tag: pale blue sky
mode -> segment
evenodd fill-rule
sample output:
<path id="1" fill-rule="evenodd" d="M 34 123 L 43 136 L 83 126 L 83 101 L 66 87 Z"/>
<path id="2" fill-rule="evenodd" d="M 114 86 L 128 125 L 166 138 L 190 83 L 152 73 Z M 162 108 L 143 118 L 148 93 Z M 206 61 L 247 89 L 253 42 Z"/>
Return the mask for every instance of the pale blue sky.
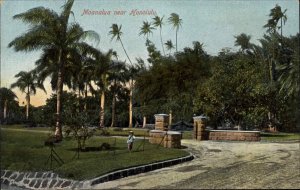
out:
<path id="1" fill-rule="evenodd" d="M 187 46 L 191 46 L 193 41 L 199 41 L 204 44 L 204 48 L 209 54 L 216 55 L 222 48 L 227 47 L 235 49 L 234 44 L 234 36 L 243 32 L 252 36 L 252 42 L 258 43 L 257 39 L 260 39 L 266 30 L 262 26 L 267 22 L 270 9 L 279 4 L 283 9 L 287 9 L 287 15 L 288 19 L 283 31 L 284 35 L 295 35 L 299 29 L 299 4 L 298 0 L 197 0 L 75 0 L 73 10 L 75 17 L 75 21 L 79 22 L 85 30 L 94 30 L 101 36 L 101 40 L 97 47 L 104 51 L 112 48 L 117 51 L 122 60 L 126 59 L 120 44 L 110 40 L 108 34 L 110 27 L 113 23 L 122 24 L 122 28 L 123 34 L 122 38 L 129 55 L 133 61 L 137 56 L 146 59 L 147 53 L 145 46 L 145 38 L 138 35 L 141 26 L 143 21 L 150 21 L 155 16 L 133 16 L 129 15 L 132 9 L 156 11 L 157 15 L 161 16 L 165 16 L 165 24 L 162 32 L 164 41 L 171 39 L 175 44 L 175 32 L 170 25 L 166 21 L 170 14 L 174 12 L 180 15 L 183 21 L 182 27 L 180 28 L 178 36 L 178 49 L 180 50 Z M 18 20 L 12 20 L 13 15 L 24 12 L 31 8 L 42 6 L 52 9 L 59 12 L 65 0 L 5 0 L 1 7 L 1 63 L 2 71 L 1 80 L 2 86 L 9 87 L 11 83 L 15 81 L 14 75 L 23 70 L 30 70 L 34 68 L 34 63 L 38 58 L 40 52 L 32 52 L 28 53 L 16 52 L 11 48 L 7 48 L 8 43 L 27 30 L 27 25 Z M 82 15 L 83 9 L 96 10 L 123 10 L 127 12 L 122 16 L 109 15 L 111 16 L 97 15 Z M 48 95 L 46 96 L 39 92 L 38 99 L 33 98 L 34 105 L 43 104 L 45 99 L 52 93 L 48 89 Z M 150 38 L 156 45 L 160 51 L 161 47 L 159 36 L 159 32 L 157 29 Z M 24 95 L 20 96 L 18 91 L 14 90 L 22 100 Z M 49 86 L 47 81 L 44 85 Z"/>

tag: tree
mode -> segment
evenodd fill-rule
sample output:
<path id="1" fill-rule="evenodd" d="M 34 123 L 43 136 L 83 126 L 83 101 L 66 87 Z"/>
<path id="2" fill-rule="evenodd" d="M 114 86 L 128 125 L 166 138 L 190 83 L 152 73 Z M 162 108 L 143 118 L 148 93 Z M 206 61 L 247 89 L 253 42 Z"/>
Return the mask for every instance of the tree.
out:
<path id="1" fill-rule="evenodd" d="M 3 116 L 1 115 L 2 121 L 2 119 L 6 119 L 8 115 L 8 110 L 10 105 L 11 105 L 16 101 L 17 97 L 14 92 L 10 89 L 3 87 L 1 88 L 0 89 L 0 100 L 1 100 L 0 104 L 1 110 L 0 110 L 3 115 Z"/>
<path id="2" fill-rule="evenodd" d="M 153 24 L 157 29 L 159 26 L 160 32 L 160 38 L 162 49 L 165 56 L 164 43 L 163 45 L 162 35 L 162 31 L 163 19 L 164 17 L 155 16 L 153 19 L 154 20 Z"/>
<path id="3" fill-rule="evenodd" d="M 143 25 L 140 29 L 140 31 L 139 35 L 143 35 L 146 36 L 147 41 L 149 37 L 149 35 L 153 33 L 152 30 L 156 28 L 152 27 L 150 23 L 146 21 L 145 22 L 144 20 Z"/>
<path id="4" fill-rule="evenodd" d="M 250 42 L 251 36 L 244 33 L 241 34 L 237 36 L 235 36 L 236 40 L 235 41 L 235 46 L 240 46 L 241 49 L 244 54 L 245 49 L 246 50 L 249 50 L 252 46 L 252 44 Z"/>
<path id="5" fill-rule="evenodd" d="M 164 44 L 166 45 L 166 49 L 169 50 L 169 57 L 173 48 L 174 50 L 174 46 L 171 40 L 169 40 Z"/>
<path id="6" fill-rule="evenodd" d="M 168 22 L 174 26 L 172 27 L 176 29 L 176 52 L 178 51 L 177 46 L 178 45 L 177 42 L 177 38 L 179 27 L 180 27 L 182 23 L 182 19 L 180 19 L 178 14 L 174 13 L 172 13 L 169 18 L 168 20 L 170 21 Z"/>
<path id="7" fill-rule="evenodd" d="M 128 55 L 124 47 L 123 43 L 121 39 L 122 32 L 121 31 L 122 25 L 120 25 L 120 28 L 117 24 L 113 24 L 111 27 L 111 31 L 108 33 L 112 36 L 111 39 L 112 41 L 115 37 L 117 42 L 119 40 L 125 53 L 131 65 L 132 68 L 133 66 L 133 64 Z M 133 115 L 132 108 L 132 99 L 133 83 L 133 79 L 130 79 L 129 85 L 130 91 L 129 109 L 129 126 L 131 129 L 132 125 L 132 113 Z"/>
<path id="8" fill-rule="evenodd" d="M 11 85 L 11 88 L 19 88 L 21 92 L 26 94 L 26 119 L 29 119 L 29 115 L 30 99 L 30 94 L 35 95 L 36 93 L 37 88 L 38 88 L 42 90 L 46 93 L 46 91 L 42 83 L 39 81 L 38 80 L 36 73 L 32 71 L 28 72 L 24 71 L 22 71 L 15 75 L 16 78 L 18 78 L 16 82 Z"/>
<path id="9" fill-rule="evenodd" d="M 101 128 L 103 128 L 105 124 L 104 121 L 105 123 L 105 96 L 107 92 L 108 88 L 108 78 L 111 67 L 111 62 L 112 50 L 109 50 L 106 54 L 102 54 L 99 50 L 98 54 L 99 55 L 95 57 L 95 61 L 94 70 L 95 71 L 94 76 L 97 86 L 100 88 L 100 123 L 99 123 Z"/>
<path id="10" fill-rule="evenodd" d="M 30 29 L 24 34 L 14 39 L 8 46 L 13 47 L 17 51 L 26 51 L 41 50 L 43 51 L 42 60 L 48 60 L 44 62 L 40 62 L 40 64 L 44 64 L 46 68 L 49 67 L 48 72 L 43 73 L 47 76 L 54 76 L 57 78 L 51 82 L 56 81 L 57 104 L 56 109 L 56 135 L 58 140 L 62 140 L 61 121 L 61 110 L 62 104 L 61 99 L 61 95 L 63 91 L 63 85 L 65 81 L 65 75 L 68 71 L 67 64 L 66 63 L 69 58 L 79 54 L 78 51 L 84 47 L 89 46 L 81 40 L 91 37 L 97 41 L 99 41 L 99 35 L 93 31 L 84 31 L 78 23 L 69 23 L 69 18 L 72 13 L 72 7 L 75 0 L 69 0 L 64 4 L 62 12 L 58 14 L 52 10 L 42 7 L 33 8 L 23 13 L 14 16 L 13 19 L 19 19 L 26 23 L 30 24 Z"/>
<path id="11" fill-rule="evenodd" d="M 269 17 L 271 17 L 266 25 L 264 25 L 265 28 L 269 28 L 268 29 L 267 31 L 271 33 L 275 33 L 276 32 L 276 28 L 280 29 L 281 35 L 282 38 L 282 31 L 283 23 L 284 25 L 287 20 L 287 17 L 285 13 L 286 13 L 287 9 L 286 9 L 282 12 L 281 8 L 280 6 L 276 4 L 276 6 L 272 9 L 270 11 Z M 278 28 L 277 26 L 280 19 L 280 25 Z"/>
<path id="12" fill-rule="evenodd" d="M 116 125 L 116 107 L 118 94 L 122 93 L 122 91 L 124 91 L 125 82 L 127 81 L 126 73 L 128 72 L 126 68 L 124 63 L 119 61 L 112 61 L 112 66 L 111 71 L 108 77 L 109 82 L 110 80 L 110 85 L 109 87 L 110 91 L 112 94 L 111 119 L 111 127 L 115 127 Z"/>
<path id="13" fill-rule="evenodd" d="M 111 30 L 109 33 L 109 35 L 113 36 L 111 38 L 112 41 L 115 37 L 116 39 L 116 41 L 120 41 L 120 42 L 125 53 L 130 63 L 132 64 L 131 60 L 128 55 L 126 49 L 125 49 L 121 38 L 122 34 L 123 34 L 121 30 L 122 26 L 121 24 L 120 27 L 116 24 L 112 24 L 111 28 L 110 26 Z"/>

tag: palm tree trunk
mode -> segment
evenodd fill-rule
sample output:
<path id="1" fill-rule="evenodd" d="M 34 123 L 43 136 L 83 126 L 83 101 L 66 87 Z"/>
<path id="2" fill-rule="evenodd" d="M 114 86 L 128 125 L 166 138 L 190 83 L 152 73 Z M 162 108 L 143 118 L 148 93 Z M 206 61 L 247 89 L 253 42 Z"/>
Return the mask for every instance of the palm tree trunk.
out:
<path id="1" fill-rule="evenodd" d="M 7 115 L 7 112 L 8 100 L 5 100 L 4 103 L 4 108 L 3 115 L 3 119 L 6 119 Z"/>
<path id="2" fill-rule="evenodd" d="M 178 27 L 176 30 L 176 53 L 178 51 L 177 46 L 177 39 Z"/>
<path id="3" fill-rule="evenodd" d="M 84 109 L 86 112 L 87 108 L 87 92 L 88 94 L 87 86 L 87 82 L 85 85 L 85 91 L 84 104 Z"/>
<path id="4" fill-rule="evenodd" d="M 100 128 L 103 128 L 104 126 L 104 118 L 105 120 L 104 116 L 104 112 L 105 106 L 104 108 L 105 104 L 105 94 L 104 89 L 101 94 L 100 105 Z"/>
<path id="5" fill-rule="evenodd" d="M 162 38 L 162 28 L 160 26 L 160 38 L 163 51 L 165 57 L 165 52 Z"/>
<path id="6" fill-rule="evenodd" d="M 172 110 L 170 110 L 169 115 L 169 126 L 173 125 L 172 124 Z"/>
<path id="7" fill-rule="evenodd" d="M 115 121 L 116 117 L 115 119 L 116 111 L 116 95 L 114 92 L 112 102 L 112 114 L 111 127 L 115 127 Z"/>
<path id="8" fill-rule="evenodd" d="M 29 114 L 30 100 L 30 96 L 28 93 L 26 96 L 26 117 L 27 121 L 29 118 Z"/>
<path id="9" fill-rule="evenodd" d="M 57 105 L 56 120 L 56 124 L 55 135 L 57 139 L 58 140 L 62 140 L 62 135 L 61 118 L 61 107 L 62 103 L 61 101 L 63 90 L 63 70 L 62 53 L 62 49 L 61 51 L 60 49 L 58 58 L 59 68 L 58 72 L 57 89 Z"/>
<path id="10" fill-rule="evenodd" d="M 133 88 L 133 82 L 131 78 L 130 90 L 130 94 L 129 109 L 129 128 L 132 128 L 132 114 L 133 116 L 132 111 L 132 102 Z"/>
<path id="11" fill-rule="evenodd" d="M 281 21 L 281 29 L 280 27 L 281 31 L 281 41 L 282 39 L 282 18 L 280 19 Z"/>
<path id="12" fill-rule="evenodd" d="M 132 66 L 132 63 L 128 55 L 126 50 L 125 49 L 122 41 L 120 37 L 120 42 L 125 53 L 128 59 Z"/>
<path id="13" fill-rule="evenodd" d="M 145 115 L 143 118 L 143 128 L 147 127 L 146 126 L 146 119 L 147 119 Z"/>

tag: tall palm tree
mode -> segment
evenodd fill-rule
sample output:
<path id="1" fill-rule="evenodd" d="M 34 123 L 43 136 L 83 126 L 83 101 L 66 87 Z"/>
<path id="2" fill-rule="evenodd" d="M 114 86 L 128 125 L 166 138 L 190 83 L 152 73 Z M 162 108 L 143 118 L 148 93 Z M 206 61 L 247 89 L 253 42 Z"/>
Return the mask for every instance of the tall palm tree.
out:
<path id="1" fill-rule="evenodd" d="M 174 50 L 174 46 L 171 40 L 169 40 L 164 44 L 166 45 L 166 49 L 169 50 L 169 57 L 173 48 Z"/>
<path id="2" fill-rule="evenodd" d="M 110 26 L 111 30 L 110 32 L 109 30 L 109 35 L 113 36 L 111 38 L 112 41 L 115 37 L 116 39 L 116 41 L 120 41 L 120 42 L 125 53 L 130 63 L 132 64 L 131 60 L 128 55 L 126 49 L 125 49 L 121 38 L 122 34 L 123 34 L 121 30 L 122 26 L 123 25 L 118 26 L 117 24 L 112 24 L 111 28 Z"/>
<path id="3" fill-rule="evenodd" d="M 146 36 L 147 41 L 149 37 L 149 35 L 153 33 L 152 30 L 156 29 L 150 25 L 152 24 L 148 23 L 150 22 L 145 21 L 144 20 L 143 25 L 140 29 L 140 31 L 139 35 L 143 35 Z"/>
<path id="4" fill-rule="evenodd" d="M 57 107 L 56 105 L 56 129 L 55 134 L 58 140 L 62 140 L 61 119 L 61 109 L 62 105 L 61 98 L 63 90 L 63 85 L 65 81 L 65 75 L 68 70 L 66 62 L 69 58 L 77 54 L 79 49 L 87 45 L 82 41 L 88 37 L 91 37 L 97 41 L 99 41 L 99 35 L 93 31 L 84 31 L 78 23 L 69 23 L 69 18 L 72 13 L 72 7 L 75 0 L 68 0 L 62 7 L 63 11 L 59 14 L 52 10 L 42 7 L 33 8 L 23 13 L 14 16 L 13 19 L 19 19 L 30 25 L 30 29 L 24 34 L 14 39 L 8 46 L 13 47 L 17 51 L 24 51 L 43 50 L 42 56 L 48 60 L 47 62 L 42 62 L 39 64 L 44 64 L 47 68 L 51 63 L 51 69 L 48 71 L 55 71 L 52 69 L 56 68 L 56 72 L 49 72 L 48 75 L 56 76 L 56 80 L 51 81 L 56 81 Z"/>
<path id="5" fill-rule="evenodd" d="M 87 60 L 87 67 L 90 67 L 92 71 L 91 78 L 99 88 L 100 99 L 99 126 L 101 128 L 106 127 L 104 126 L 105 116 L 105 111 L 104 113 L 105 107 L 105 96 L 107 92 L 108 88 L 108 75 L 110 71 L 111 63 L 111 59 L 113 52 L 114 51 L 110 50 L 106 53 L 102 53 L 99 49 L 94 49 L 94 50 L 91 55 L 92 55 L 92 59 Z"/>
<path id="6" fill-rule="evenodd" d="M 281 8 L 277 3 L 276 5 L 272 10 L 271 8 L 269 16 L 271 17 L 266 25 L 263 26 L 266 28 L 268 28 L 268 31 L 274 33 L 276 32 L 276 28 L 280 29 L 281 35 L 282 38 L 282 33 L 283 23 L 284 25 L 287 20 L 287 17 L 285 13 L 286 13 L 287 9 L 286 9 L 282 12 Z M 280 19 L 280 25 L 278 28 L 277 26 Z"/>
<path id="7" fill-rule="evenodd" d="M 169 23 L 173 25 L 173 28 L 177 29 L 176 30 L 176 53 L 178 50 L 177 46 L 178 48 L 177 40 L 179 27 L 180 27 L 182 23 L 182 19 L 180 19 L 179 15 L 175 13 L 172 13 L 168 19 Z"/>
<path id="8" fill-rule="evenodd" d="M 120 25 L 120 27 L 116 24 L 112 24 L 111 28 L 111 32 L 110 30 L 109 35 L 113 36 L 111 38 L 112 41 L 115 37 L 117 42 L 119 40 L 125 53 L 131 65 L 132 68 L 133 66 L 133 64 L 128 55 L 126 50 L 125 49 L 122 41 L 121 36 L 123 33 L 121 31 L 122 25 Z M 129 84 L 130 91 L 129 110 L 129 128 L 133 127 L 132 126 L 132 118 L 133 112 L 132 107 L 132 103 L 133 85 L 133 80 L 131 77 Z"/>
<path id="9" fill-rule="evenodd" d="M 116 123 L 116 103 L 117 95 L 123 88 L 126 84 L 125 84 L 127 80 L 126 78 L 127 70 L 124 62 L 121 62 L 117 60 L 112 62 L 112 66 L 111 71 L 109 75 L 108 79 L 110 82 L 110 91 L 111 91 L 113 96 L 112 99 L 112 106 L 111 127 L 115 127 Z"/>
<path id="10" fill-rule="evenodd" d="M 3 118 L 1 113 L 1 119 L 6 119 L 8 111 L 8 108 L 11 103 L 17 99 L 17 97 L 14 92 L 10 89 L 3 87 L 1 88 L 0 89 L 0 108 L 1 106 L 0 112 L 3 113 Z"/>
<path id="11" fill-rule="evenodd" d="M 30 98 L 30 95 L 35 95 L 36 93 L 37 88 L 41 89 L 42 90 L 46 93 L 46 91 L 42 83 L 39 81 L 38 80 L 36 73 L 32 71 L 26 72 L 27 71 L 22 71 L 15 75 L 16 78 L 18 78 L 16 82 L 11 85 L 11 88 L 19 88 L 21 92 L 26 94 L 26 119 L 30 118 L 29 117 Z"/>
<path id="12" fill-rule="evenodd" d="M 164 55 L 165 57 L 164 43 L 163 45 L 162 34 L 162 28 L 164 15 L 161 19 L 159 16 L 156 16 L 152 19 L 154 20 L 153 24 L 157 29 L 159 26 L 160 32 L 160 37 L 162 48 Z"/>

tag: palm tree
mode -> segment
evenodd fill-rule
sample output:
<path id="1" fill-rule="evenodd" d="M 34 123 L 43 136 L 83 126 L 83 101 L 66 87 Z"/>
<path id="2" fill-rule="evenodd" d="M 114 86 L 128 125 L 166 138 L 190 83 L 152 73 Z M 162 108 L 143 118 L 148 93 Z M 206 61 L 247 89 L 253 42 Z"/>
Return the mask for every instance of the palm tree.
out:
<path id="1" fill-rule="evenodd" d="M 165 53 L 162 37 L 162 28 L 164 15 L 161 19 L 159 16 L 156 16 L 152 19 L 154 20 L 153 24 L 157 29 L 159 26 L 160 30 L 160 37 L 162 48 L 164 55 L 165 57 Z"/>
<path id="2" fill-rule="evenodd" d="M 35 95 L 36 93 L 37 88 L 41 89 L 42 90 L 46 93 L 46 91 L 42 83 L 39 81 L 38 80 L 36 73 L 32 71 L 28 72 L 24 71 L 22 71 L 15 75 L 16 78 L 18 78 L 16 82 L 11 85 L 11 88 L 19 88 L 21 92 L 26 94 L 26 119 L 30 118 L 29 117 L 30 98 L 30 94 Z"/>
<path id="3" fill-rule="evenodd" d="M 132 64 L 132 63 L 127 53 L 126 48 L 125 50 L 121 37 L 122 33 L 123 34 L 121 30 L 122 26 L 121 24 L 120 27 L 116 24 L 111 24 L 113 25 L 109 28 L 113 29 L 108 33 L 112 36 L 111 39 L 112 41 L 115 37 L 116 39 L 116 41 L 120 41 L 120 42 L 125 53 L 130 63 Z"/>
<path id="4" fill-rule="evenodd" d="M 178 51 L 177 44 L 177 39 L 179 27 L 180 27 L 182 23 L 182 19 L 180 19 L 178 14 L 174 13 L 172 13 L 169 18 L 168 20 L 170 21 L 168 22 L 174 26 L 172 27 L 176 29 L 176 52 Z"/>
<path id="5" fill-rule="evenodd" d="M 173 50 L 174 48 L 174 46 L 171 40 L 169 40 L 164 44 L 166 45 L 166 49 L 169 50 L 169 56 L 170 56 L 172 48 Z"/>
<path id="6" fill-rule="evenodd" d="M 115 127 L 116 123 L 116 104 L 117 94 L 119 94 L 120 90 L 122 90 L 125 85 L 126 81 L 127 81 L 126 76 L 127 70 L 124 63 L 119 61 L 113 61 L 112 64 L 111 72 L 110 73 L 108 79 L 110 82 L 110 91 L 111 91 L 113 96 L 112 99 L 112 110 L 111 127 Z"/>
<path id="7" fill-rule="evenodd" d="M 79 49 L 88 45 L 82 41 L 88 37 L 91 37 L 97 41 L 99 41 L 99 35 L 93 31 L 84 31 L 78 23 L 69 23 L 69 18 L 72 13 L 72 7 L 75 0 L 69 0 L 64 4 L 62 12 L 58 14 L 54 11 L 43 7 L 39 7 L 31 9 L 26 12 L 16 15 L 12 18 L 21 20 L 30 25 L 30 29 L 24 34 L 14 39 L 8 46 L 13 47 L 17 51 L 27 51 L 40 50 L 44 51 L 40 60 L 48 60 L 45 62 L 40 61 L 40 65 L 44 63 L 45 67 L 49 67 L 48 72 L 43 72 L 44 76 L 51 76 L 57 78 L 51 82 L 56 81 L 55 87 L 57 96 L 56 117 L 57 115 L 56 124 L 56 129 L 55 134 L 58 140 L 62 140 L 61 119 L 61 109 L 62 105 L 61 98 L 63 90 L 63 85 L 65 81 L 65 75 L 68 71 L 66 62 L 79 53 Z M 54 85 L 52 82 L 52 88 Z"/>
<path id="8" fill-rule="evenodd" d="M 120 27 L 116 24 L 112 24 L 111 29 L 112 30 L 108 33 L 112 36 L 111 39 L 112 41 L 115 37 L 117 42 L 119 40 L 125 53 L 131 65 L 132 68 L 133 66 L 132 61 L 130 59 L 124 47 L 121 37 L 122 33 L 121 31 L 122 25 L 120 25 Z M 133 79 L 131 78 L 129 83 L 130 92 L 129 109 L 129 128 L 133 127 L 132 126 L 132 112 L 133 114 L 132 107 L 132 102 L 133 86 Z"/>
<path id="9" fill-rule="evenodd" d="M 139 35 L 143 35 L 146 36 L 147 41 L 148 39 L 150 34 L 154 32 L 151 31 L 156 28 L 152 27 L 150 23 L 146 21 L 145 22 L 144 20 L 143 25 L 140 29 L 140 31 Z"/>
<path id="10" fill-rule="evenodd" d="M 285 13 L 286 13 L 287 9 L 286 9 L 282 12 L 281 8 L 277 3 L 276 5 L 272 10 L 271 8 L 269 16 L 271 17 L 266 25 L 263 26 L 266 28 L 268 28 L 268 32 L 276 33 L 276 28 L 280 29 L 281 33 L 281 38 L 282 36 L 282 31 L 283 23 L 284 25 L 287 20 L 287 17 Z M 277 26 L 280 19 L 280 25 L 278 28 Z"/>
<path id="11" fill-rule="evenodd" d="M 3 113 L 3 117 L 0 118 L 6 119 L 8 111 L 8 109 L 9 105 L 17 99 L 17 97 L 14 92 L 10 89 L 3 87 L 1 88 L 0 89 L 0 101 L 1 113 Z M 3 107 L 3 111 L 2 109 Z"/>
<path id="12" fill-rule="evenodd" d="M 113 54 L 112 50 L 110 50 L 106 53 L 102 53 L 99 49 L 95 49 L 91 52 L 92 58 L 88 60 L 87 61 L 87 66 L 88 68 L 89 66 L 92 71 L 91 76 L 91 78 L 99 88 L 100 100 L 100 107 L 99 118 L 100 116 L 99 123 L 99 127 L 102 128 L 106 126 L 104 126 L 105 116 L 105 111 L 104 113 L 105 107 L 105 96 L 107 92 L 108 88 L 108 75 L 110 71 L 111 63 L 111 58 Z"/>
<path id="13" fill-rule="evenodd" d="M 235 42 L 235 46 L 240 46 L 243 53 L 246 50 L 250 49 L 252 46 L 252 44 L 250 42 L 251 36 L 244 33 L 241 34 L 237 36 L 235 36 L 236 40 Z"/>

